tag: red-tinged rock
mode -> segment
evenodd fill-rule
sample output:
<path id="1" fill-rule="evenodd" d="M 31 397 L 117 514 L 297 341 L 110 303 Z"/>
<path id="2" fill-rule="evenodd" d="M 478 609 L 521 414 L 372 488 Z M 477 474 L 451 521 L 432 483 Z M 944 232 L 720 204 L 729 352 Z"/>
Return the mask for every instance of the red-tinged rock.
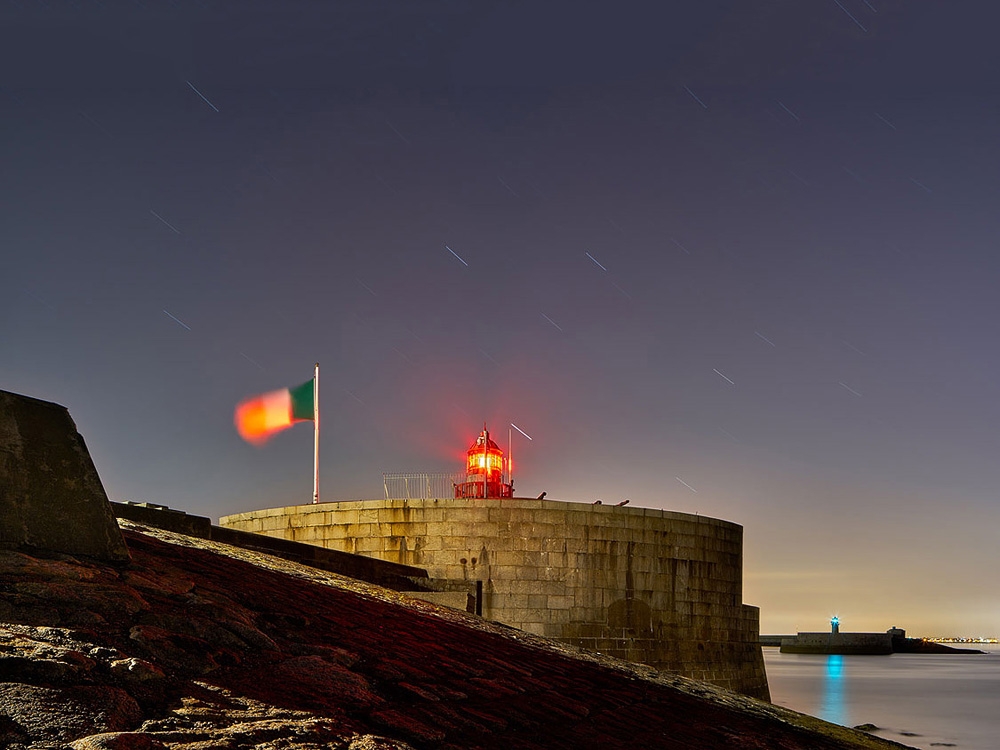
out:
<path id="1" fill-rule="evenodd" d="M 409 679 L 415 676 L 413 671 L 409 666 L 390 659 L 383 658 L 371 665 L 370 670 L 378 679 L 390 682 L 396 682 Z"/>
<path id="2" fill-rule="evenodd" d="M 359 662 L 361 657 L 355 652 L 339 647 L 314 644 L 292 644 L 288 650 L 294 656 L 319 656 L 328 662 L 351 669 Z"/>
<path id="3" fill-rule="evenodd" d="M 204 675 L 220 667 L 215 657 L 217 650 L 202 639 L 147 625 L 135 625 L 129 631 L 129 638 L 140 647 L 149 660 L 167 670 L 186 675 Z"/>
<path id="4" fill-rule="evenodd" d="M 367 709 L 382 705 L 385 701 L 371 689 L 371 684 L 364 676 L 341 665 L 327 661 L 319 656 L 302 656 L 288 659 L 263 671 L 260 679 L 269 679 L 280 686 L 283 692 L 294 691 L 301 706 L 313 709 L 336 705 L 348 710 Z"/>
<path id="5" fill-rule="evenodd" d="M 463 713 L 467 714 L 475 720 L 487 726 L 493 731 L 501 732 L 507 728 L 508 724 L 505 719 L 490 712 L 484 709 L 466 706 L 462 706 Z"/>
<path id="6" fill-rule="evenodd" d="M 187 577 L 167 575 L 153 571 L 137 569 L 123 571 L 122 582 L 140 592 L 149 592 L 159 596 L 168 595 L 181 598 L 181 600 L 186 601 L 186 595 L 190 593 L 194 587 L 193 581 Z"/>
<path id="7" fill-rule="evenodd" d="M 96 734 L 71 742 L 68 746 L 74 750 L 161 750 L 168 747 L 161 742 L 148 734 L 133 732 L 113 732 Z"/>
<path id="8" fill-rule="evenodd" d="M 124 682 L 138 683 L 165 678 L 165 673 L 160 668 L 148 661 L 132 657 L 125 659 L 117 659 L 110 662 L 110 673 Z"/>
<path id="9" fill-rule="evenodd" d="M 403 690 L 427 701 L 434 702 L 439 702 L 441 699 L 433 690 L 424 688 L 419 686 L 404 682 L 400 682 L 395 685 L 398 689 Z"/>
<path id="10" fill-rule="evenodd" d="M 478 722 L 473 717 L 461 704 L 451 705 L 444 703 L 426 704 L 414 707 L 411 714 L 421 720 L 437 725 L 446 731 L 448 738 L 462 737 L 487 736 L 493 732 L 493 727 L 485 722 Z"/>
<path id="11" fill-rule="evenodd" d="M 76 581 L 64 583 L 51 581 L 38 584 L 26 582 L 14 585 L 17 593 L 34 597 L 41 604 L 52 602 L 61 602 L 60 610 L 85 610 L 98 614 L 104 621 L 125 620 L 150 609 L 148 603 L 132 590 L 117 584 L 93 581 Z"/>
<path id="12" fill-rule="evenodd" d="M 102 577 L 105 573 L 92 565 L 71 557 L 62 557 L 43 558 L 10 550 L 0 549 L 0 568 L 13 577 L 29 578 L 33 581 L 88 581 Z"/>
<path id="13" fill-rule="evenodd" d="M 446 735 L 442 729 L 436 726 L 428 724 L 400 711 L 390 709 L 373 712 L 370 716 L 376 723 L 401 733 L 411 740 L 420 743 L 436 743 L 445 739 Z"/>
<path id="14" fill-rule="evenodd" d="M 141 711 L 136 701 L 121 689 L 107 686 L 77 686 L 66 688 L 55 688 L 13 683 L 0 683 L 0 705 L 2 712 L 12 723 L 5 731 L 6 737 L 0 736 L 0 746 L 11 744 L 18 734 L 29 736 L 33 744 L 68 742 L 83 736 L 106 731 L 120 731 L 135 728 L 141 720 Z"/>
<path id="15" fill-rule="evenodd" d="M 60 672 L 61 685 L 13 685 L 11 696 L 52 719 L 53 711 L 69 712 L 56 719 L 23 724 L 2 718 L 9 703 L 0 697 L 0 744 L 15 750 L 67 743 L 110 732 L 142 733 L 176 750 L 257 750 L 342 748 L 389 750 L 550 750 L 659 748 L 664 750 L 762 748 L 769 750 L 887 750 L 897 745 L 712 687 L 598 656 L 580 654 L 560 644 L 431 605 L 412 606 L 398 594 L 260 554 L 158 531 L 128 532 L 135 568 L 164 575 L 185 594 L 140 590 L 151 609 L 131 615 L 124 613 L 93 632 L 26 626 L 0 625 L 0 651 L 8 656 L 82 667 L 73 651 L 97 662 L 90 670 Z M 93 721 L 109 701 L 67 699 L 67 690 L 80 690 L 91 687 L 123 689 L 141 713 L 141 723 L 111 726 L 110 716 Z M 165 672 L 163 678 L 129 680 L 121 673 L 132 658 Z M 99 574 L 93 581 L 134 590 L 111 565 L 89 562 Z M 73 607 L 72 588 L 60 584 L 54 604 L 69 613 Z M 260 635 L 261 649 L 237 632 L 236 623 Z M 205 673 L 204 669 L 221 654 L 239 658 Z M 16 583 L 39 583 L 22 568 Z M 11 598 L 0 585 L 0 604 Z M 0 566 L 0 580 L 11 580 Z"/>
<path id="16" fill-rule="evenodd" d="M 526 692 L 526 688 L 523 684 L 519 684 L 514 680 L 509 680 L 501 678 L 472 678 L 468 682 L 496 696 L 514 696 L 522 694 Z"/>
<path id="17" fill-rule="evenodd" d="M 404 742 L 374 735 L 364 735 L 352 739 L 349 744 L 347 750 L 414 750 L 411 746 Z"/>

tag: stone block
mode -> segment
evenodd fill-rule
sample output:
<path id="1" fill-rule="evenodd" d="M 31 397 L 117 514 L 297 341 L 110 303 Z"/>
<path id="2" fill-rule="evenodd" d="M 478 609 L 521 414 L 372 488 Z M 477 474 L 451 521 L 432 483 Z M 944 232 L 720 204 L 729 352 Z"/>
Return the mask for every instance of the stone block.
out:
<path id="1" fill-rule="evenodd" d="M 445 506 L 445 513 L 443 521 L 449 523 L 471 524 L 477 522 L 485 522 L 489 521 L 489 509 L 485 507 L 469 505 L 464 507 L 451 507 Z"/>
<path id="2" fill-rule="evenodd" d="M 546 595 L 536 594 L 529 594 L 528 597 L 527 606 L 532 609 L 541 609 L 547 607 L 548 598 Z"/>
<path id="3" fill-rule="evenodd" d="M 376 527 L 370 523 L 360 523 L 356 524 L 349 524 L 346 529 L 348 538 L 366 538 L 372 535 Z"/>
<path id="4" fill-rule="evenodd" d="M 492 539 L 496 538 L 500 535 L 501 531 L 499 524 L 495 522 L 483 521 L 477 521 L 472 524 L 472 532 L 470 536 L 480 539 Z"/>
<path id="5" fill-rule="evenodd" d="M 428 531 L 428 535 L 439 536 L 443 536 L 445 528 L 443 521 L 428 520 L 426 520 Z"/>
<path id="6" fill-rule="evenodd" d="M 567 511 L 562 508 L 556 508 L 548 507 L 537 511 L 535 513 L 531 520 L 532 523 L 554 524 L 560 526 L 567 526 Z"/>
<path id="7" fill-rule="evenodd" d="M 426 506 L 415 506 L 411 514 L 411 519 L 415 519 L 419 518 L 422 521 L 429 523 L 439 523 L 445 520 L 447 513 L 445 509 L 440 507 Z"/>
<path id="8" fill-rule="evenodd" d="M 522 553 L 507 549 L 491 549 L 488 551 L 489 563 L 495 570 L 501 568 L 512 568 L 518 566 L 522 558 Z M 500 577 L 513 577 L 513 570 L 508 570 Z"/>
<path id="9" fill-rule="evenodd" d="M 530 528 L 532 528 L 531 535 L 542 539 L 561 538 L 561 528 L 555 524 L 541 523 L 533 523 Z"/>
<path id="10" fill-rule="evenodd" d="M 377 522 L 381 524 L 398 523 L 404 523 L 409 521 L 410 511 L 409 507 L 401 505 L 399 501 L 387 501 L 386 507 L 377 509 L 376 514 Z"/>
<path id="11" fill-rule="evenodd" d="M 541 576 L 539 574 L 540 572 L 536 566 L 525 565 L 515 566 L 513 573 L 513 578 L 518 581 L 526 581 L 531 582 L 539 580 Z"/>
<path id="12" fill-rule="evenodd" d="M 292 521 L 295 516 L 292 514 L 282 516 L 278 516 L 271 519 L 269 532 L 276 535 L 287 531 L 292 528 Z"/>
<path id="13" fill-rule="evenodd" d="M 577 546 L 583 546 L 585 540 L 589 538 L 591 534 L 591 530 L 585 526 L 578 524 L 568 524 L 560 528 L 560 541 L 572 543 Z"/>
<path id="14" fill-rule="evenodd" d="M 494 580 L 498 590 L 502 590 L 507 593 L 526 596 L 533 595 L 558 595 L 566 593 L 565 588 L 561 583 L 556 581 L 506 580 L 499 581 L 495 579 Z M 528 607 L 527 600 L 525 599 L 523 606 Z"/>
<path id="15" fill-rule="evenodd" d="M 537 538 L 534 533 L 532 523 L 529 521 L 522 522 L 521 521 L 508 523 L 504 532 L 505 536 L 513 537 L 532 538 Z"/>
<path id="16" fill-rule="evenodd" d="M 115 561 L 129 560 L 129 554 L 108 498 L 86 446 L 66 408 L 59 405 L 0 390 L 0 548 L 34 548 Z"/>
<path id="17" fill-rule="evenodd" d="M 314 511 L 302 514 L 305 525 L 320 527 L 324 527 L 330 523 L 330 514 L 322 511 Z"/>
<path id="18" fill-rule="evenodd" d="M 543 552 L 577 552 L 577 549 L 570 550 L 566 537 L 548 537 L 546 538 L 538 537 Z"/>
<path id="19" fill-rule="evenodd" d="M 356 551 L 363 554 L 368 554 L 397 549 L 399 544 L 392 546 L 388 544 L 386 539 L 375 536 L 359 537 L 354 539 Z"/>
<path id="20" fill-rule="evenodd" d="M 347 537 L 347 526 L 338 524 L 326 527 L 321 530 L 322 534 L 322 539 L 327 540 L 338 539 L 343 539 Z"/>
<path id="21" fill-rule="evenodd" d="M 399 522 L 383 522 L 378 523 L 378 533 L 382 535 L 399 536 L 427 535 L 428 524 L 419 522 L 409 522 L 405 523 Z"/>
<path id="22" fill-rule="evenodd" d="M 509 501 L 505 501 L 503 504 L 508 507 L 528 509 L 532 510 L 541 508 L 552 503 L 561 503 L 560 501 L 546 500 L 540 500 L 524 498 L 516 498 Z"/>
<path id="23" fill-rule="evenodd" d="M 567 611 L 573 606 L 573 597 L 570 596 L 551 595 L 547 597 L 547 607 L 552 610 L 563 611 Z"/>
<path id="24" fill-rule="evenodd" d="M 425 537 L 419 538 L 421 552 L 427 555 L 428 564 L 434 564 L 429 561 L 438 559 L 438 555 L 443 554 L 445 550 L 441 536 L 430 533 Z M 415 545 L 417 540 L 413 540 Z"/>
<path id="25" fill-rule="evenodd" d="M 531 551 L 538 552 L 542 550 L 544 541 L 536 537 L 523 537 L 515 536 L 510 539 L 511 548 L 516 551 Z M 501 536 L 504 536 L 503 532 L 501 530 Z"/>
<path id="26" fill-rule="evenodd" d="M 351 524 L 355 524 L 359 522 L 359 510 L 354 507 L 349 507 L 345 508 L 338 508 L 331 512 L 331 523 L 339 525 Z"/>
<path id="27" fill-rule="evenodd" d="M 506 524 L 511 524 L 519 522 L 523 522 L 530 523 L 533 517 L 534 511 L 522 508 L 500 507 L 490 507 L 488 514 L 488 520 Z"/>
<path id="28" fill-rule="evenodd" d="M 474 554 L 472 551 L 479 540 L 473 538 L 465 535 L 445 535 L 443 534 L 438 537 L 441 542 L 441 546 L 442 550 L 455 553 L 460 556 L 469 556 Z M 429 536 L 433 536 L 433 531 L 429 531 Z"/>
<path id="29" fill-rule="evenodd" d="M 315 540 L 316 532 L 315 528 L 306 526 L 308 527 L 293 527 L 292 529 L 291 540 L 302 543 L 308 543 Z"/>
<path id="30" fill-rule="evenodd" d="M 501 609 L 508 612 L 512 612 L 521 609 L 527 610 L 528 595 L 516 593 L 497 591 L 493 596 L 491 603 L 494 608 Z"/>
<path id="31" fill-rule="evenodd" d="M 463 520 L 452 520 L 443 522 L 440 526 L 440 533 L 445 536 L 450 537 L 455 537 L 470 538 L 474 536 L 474 523 Z"/>

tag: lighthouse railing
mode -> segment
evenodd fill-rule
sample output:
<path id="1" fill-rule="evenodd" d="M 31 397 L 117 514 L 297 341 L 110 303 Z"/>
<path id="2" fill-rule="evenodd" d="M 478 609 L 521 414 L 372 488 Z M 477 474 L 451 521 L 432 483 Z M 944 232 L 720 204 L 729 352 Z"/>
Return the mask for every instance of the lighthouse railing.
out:
<path id="1" fill-rule="evenodd" d="M 455 497 L 455 485 L 465 481 L 467 475 L 463 472 L 428 473 L 424 472 L 383 472 L 383 480 L 385 499 L 426 499 Z"/>

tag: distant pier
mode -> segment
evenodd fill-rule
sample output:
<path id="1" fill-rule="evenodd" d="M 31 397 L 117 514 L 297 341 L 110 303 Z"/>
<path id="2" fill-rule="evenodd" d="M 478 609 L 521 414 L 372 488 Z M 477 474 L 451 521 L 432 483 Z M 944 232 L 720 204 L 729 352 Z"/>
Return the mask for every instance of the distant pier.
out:
<path id="1" fill-rule="evenodd" d="M 955 648 L 917 638 L 907 638 L 905 630 L 893 627 L 883 633 L 840 633 L 839 628 L 839 619 L 835 616 L 831 621 L 831 632 L 799 632 L 796 636 L 784 635 L 760 635 L 760 646 L 779 646 L 781 653 L 833 655 L 886 655 L 897 653 L 985 653 L 979 650 Z"/>

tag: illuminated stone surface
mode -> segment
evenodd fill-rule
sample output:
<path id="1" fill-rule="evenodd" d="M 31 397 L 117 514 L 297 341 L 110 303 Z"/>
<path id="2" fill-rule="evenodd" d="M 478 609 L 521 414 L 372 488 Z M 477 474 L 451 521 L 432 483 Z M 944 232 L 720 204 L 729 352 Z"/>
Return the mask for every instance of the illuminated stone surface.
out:
<path id="1" fill-rule="evenodd" d="M 638 665 L 588 653 L 455 610 L 442 608 L 372 585 L 249 550 L 165 531 L 135 527 L 123 521 L 133 561 L 128 567 L 90 559 L 39 557 L 22 551 L 0 550 L 0 745 L 11 750 L 72 747 L 76 750 L 206 749 L 391 750 L 552 750 L 661 748 L 683 750 L 807 750 L 888 749 L 902 746 L 713 687 Z"/>
<path id="2" fill-rule="evenodd" d="M 717 519 L 661 510 L 528 499 L 374 500 L 285 507 L 231 515 L 220 519 L 220 525 L 426 568 L 431 577 L 484 581 L 484 617 L 597 652 L 679 673 L 758 698 L 770 697 L 759 642 L 758 608 L 742 604 L 742 526 Z"/>

